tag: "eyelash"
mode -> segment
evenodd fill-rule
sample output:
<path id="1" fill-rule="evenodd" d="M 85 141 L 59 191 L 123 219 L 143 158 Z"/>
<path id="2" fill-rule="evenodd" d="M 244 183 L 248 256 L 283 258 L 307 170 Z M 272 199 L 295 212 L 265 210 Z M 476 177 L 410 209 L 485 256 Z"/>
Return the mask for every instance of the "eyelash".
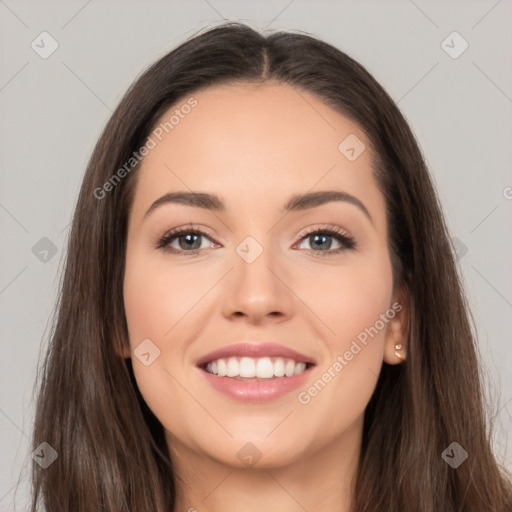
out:
<path id="1" fill-rule="evenodd" d="M 341 243 L 344 247 L 339 248 L 334 250 L 324 251 L 312 249 L 308 250 L 321 257 L 335 255 L 345 251 L 355 249 L 357 245 L 355 239 L 337 227 L 328 225 L 310 230 L 300 233 L 300 242 L 310 236 L 320 234 L 326 235 L 334 238 Z M 195 227 L 192 224 L 182 228 L 177 228 L 167 232 L 157 240 L 156 248 L 162 250 L 167 253 L 183 255 L 196 255 L 204 249 L 196 249 L 189 251 L 177 250 L 168 246 L 175 239 L 183 235 L 189 234 L 198 235 L 210 238 L 207 233 Z"/>

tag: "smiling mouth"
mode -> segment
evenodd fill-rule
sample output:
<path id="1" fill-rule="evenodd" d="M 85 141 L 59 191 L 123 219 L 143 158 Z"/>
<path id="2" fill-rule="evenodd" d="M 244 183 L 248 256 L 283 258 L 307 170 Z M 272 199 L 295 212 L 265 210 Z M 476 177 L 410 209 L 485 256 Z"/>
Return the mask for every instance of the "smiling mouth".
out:
<path id="1" fill-rule="evenodd" d="M 219 377 L 227 377 L 243 381 L 251 381 L 272 380 L 280 378 L 289 378 L 304 373 L 315 364 L 308 362 L 298 362 L 290 358 L 278 357 L 234 357 L 220 358 L 203 364 L 200 368 L 211 375 L 215 375 Z"/>

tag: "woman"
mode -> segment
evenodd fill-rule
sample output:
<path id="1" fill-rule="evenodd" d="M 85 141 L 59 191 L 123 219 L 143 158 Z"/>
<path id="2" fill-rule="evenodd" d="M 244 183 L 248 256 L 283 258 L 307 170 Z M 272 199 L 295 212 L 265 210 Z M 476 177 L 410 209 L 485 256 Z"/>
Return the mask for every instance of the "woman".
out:
<path id="1" fill-rule="evenodd" d="M 129 89 L 100 137 L 85 175 L 72 227 L 56 323 L 44 367 L 34 430 L 34 449 L 47 442 L 58 455 L 48 468 L 34 462 L 33 511 L 39 499 L 51 511 L 303 510 L 344 511 L 512 511 L 511 480 L 493 457 L 486 426 L 474 339 L 440 205 L 416 141 L 393 101 L 362 66 L 330 45 L 306 35 L 276 33 L 266 37 L 241 24 L 228 23 L 191 38 L 148 69 Z"/>

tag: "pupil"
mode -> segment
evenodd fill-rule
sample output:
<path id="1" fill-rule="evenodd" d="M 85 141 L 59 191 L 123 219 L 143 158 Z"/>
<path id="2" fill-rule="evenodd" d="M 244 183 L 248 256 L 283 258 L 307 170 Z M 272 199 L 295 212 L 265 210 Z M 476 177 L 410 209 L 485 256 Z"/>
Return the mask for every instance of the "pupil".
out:
<path id="1" fill-rule="evenodd" d="M 200 235 L 194 234 L 189 234 L 179 238 L 183 238 L 187 240 L 186 244 L 186 248 L 199 248 L 197 247 L 193 247 L 194 242 L 198 243 L 197 242 L 197 238 L 198 239 Z M 195 237 L 195 240 L 191 242 L 193 243 L 191 244 L 189 243 L 192 237 Z"/>
<path id="2" fill-rule="evenodd" d="M 316 234 L 318 235 L 313 235 L 313 236 L 315 240 L 315 243 L 317 239 L 321 238 L 325 242 L 326 239 L 331 237 L 323 235 L 320 235 Z M 330 247 L 330 243 L 329 245 L 328 249 Z"/>

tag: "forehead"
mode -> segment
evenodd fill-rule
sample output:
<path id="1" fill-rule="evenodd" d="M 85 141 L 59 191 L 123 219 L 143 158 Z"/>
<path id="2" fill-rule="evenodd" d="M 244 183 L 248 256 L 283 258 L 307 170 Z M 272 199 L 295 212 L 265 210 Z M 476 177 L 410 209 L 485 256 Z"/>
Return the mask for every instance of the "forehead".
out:
<path id="1" fill-rule="evenodd" d="M 238 84 L 209 87 L 182 98 L 165 113 L 156 124 L 151 135 L 155 145 L 144 158 L 138 173 L 135 201 L 147 204 L 164 193 L 175 190 L 190 190 L 215 193 L 222 197 L 228 197 L 229 203 L 254 201 L 256 203 L 277 201 L 281 206 L 284 197 L 317 189 L 338 188 L 377 204 L 382 199 L 372 176 L 371 157 L 368 138 L 356 123 L 335 111 L 314 95 L 285 84 Z M 345 153 L 350 148 L 355 149 L 357 158 L 353 158 L 354 152 Z"/>

